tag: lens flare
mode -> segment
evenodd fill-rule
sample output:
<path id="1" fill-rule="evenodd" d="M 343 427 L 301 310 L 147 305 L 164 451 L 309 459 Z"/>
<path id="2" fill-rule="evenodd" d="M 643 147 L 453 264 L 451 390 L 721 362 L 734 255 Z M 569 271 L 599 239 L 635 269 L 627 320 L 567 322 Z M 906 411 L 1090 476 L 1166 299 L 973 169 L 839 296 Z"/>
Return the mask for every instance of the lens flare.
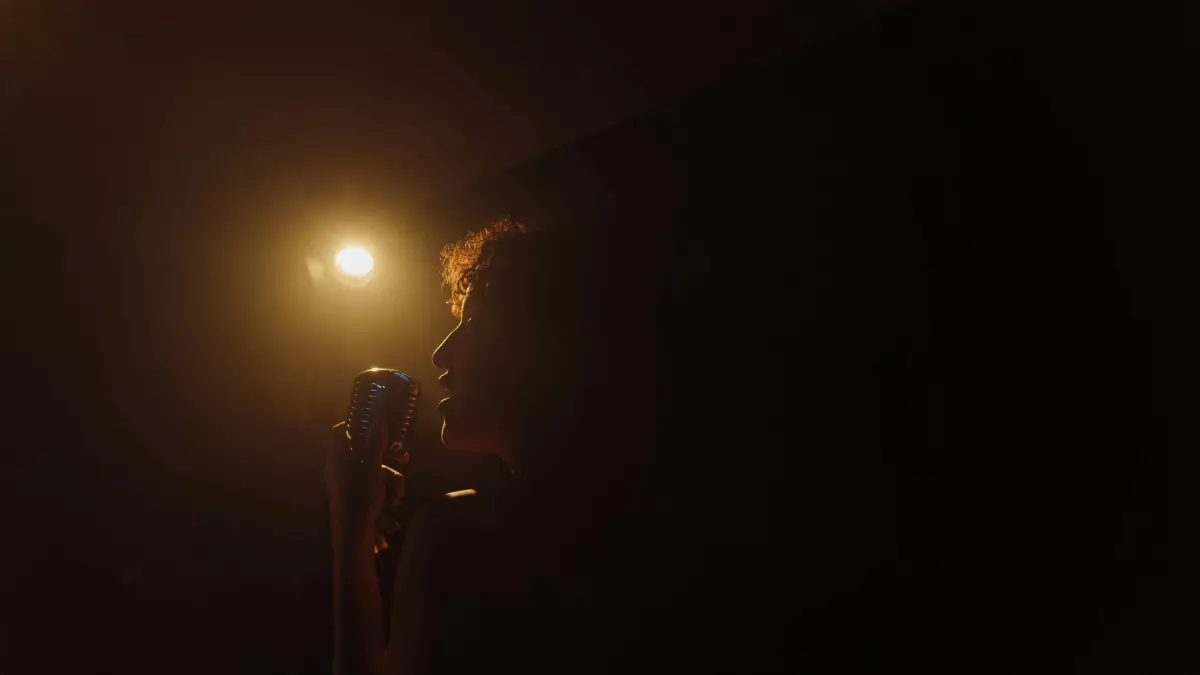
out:
<path id="1" fill-rule="evenodd" d="M 335 263 L 338 269 L 350 276 L 360 277 L 370 273 L 374 265 L 373 257 L 364 249 L 357 247 L 349 247 L 340 251 L 335 258 Z"/>

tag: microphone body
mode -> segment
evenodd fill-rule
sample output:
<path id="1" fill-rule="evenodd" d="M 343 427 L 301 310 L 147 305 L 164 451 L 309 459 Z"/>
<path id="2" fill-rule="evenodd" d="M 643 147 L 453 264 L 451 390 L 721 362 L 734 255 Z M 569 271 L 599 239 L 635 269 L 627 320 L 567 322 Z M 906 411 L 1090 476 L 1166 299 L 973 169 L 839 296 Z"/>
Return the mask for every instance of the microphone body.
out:
<path id="1" fill-rule="evenodd" d="M 398 370 L 382 368 L 372 368 L 359 374 L 354 378 L 346 421 L 346 433 L 353 451 L 361 451 L 365 446 L 368 434 L 373 424 L 381 418 L 386 425 L 390 445 L 385 452 L 385 456 L 397 455 L 403 451 L 404 442 L 413 425 L 420 386 L 416 379 Z"/>

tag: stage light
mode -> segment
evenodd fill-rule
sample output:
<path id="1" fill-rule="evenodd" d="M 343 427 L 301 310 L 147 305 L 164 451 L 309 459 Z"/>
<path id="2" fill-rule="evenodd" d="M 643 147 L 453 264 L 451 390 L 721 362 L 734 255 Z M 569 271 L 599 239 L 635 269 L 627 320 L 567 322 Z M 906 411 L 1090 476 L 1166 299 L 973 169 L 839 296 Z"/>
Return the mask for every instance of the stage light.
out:
<path id="1" fill-rule="evenodd" d="M 364 249 L 357 247 L 348 247 L 341 250 L 335 257 L 335 263 L 338 269 L 347 275 L 354 277 L 363 277 L 372 271 L 374 264 L 372 256 Z"/>

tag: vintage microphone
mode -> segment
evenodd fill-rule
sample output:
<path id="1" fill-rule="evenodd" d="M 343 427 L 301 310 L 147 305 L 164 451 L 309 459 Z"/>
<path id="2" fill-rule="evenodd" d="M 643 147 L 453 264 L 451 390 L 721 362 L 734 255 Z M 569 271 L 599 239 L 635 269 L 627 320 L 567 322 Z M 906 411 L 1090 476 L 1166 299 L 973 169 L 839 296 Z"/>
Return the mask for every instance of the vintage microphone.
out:
<path id="1" fill-rule="evenodd" d="M 350 441 L 351 452 L 365 454 L 367 436 L 376 420 L 382 420 L 386 426 L 389 447 L 384 450 L 383 461 L 398 460 L 404 455 L 404 443 L 413 426 L 420 387 L 416 379 L 398 370 L 382 368 L 372 368 L 357 375 L 353 381 L 346 421 L 346 434 Z M 382 591 L 389 593 L 404 534 L 400 523 L 408 519 L 401 508 L 382 515 L 383 519 L 391 521 L 392 526 L 376 534 L 376 566 Z"/>
<path id="2" fill-rule="evenodd" d="M 420 386 L 417 380 L 398 370 L 382 368 L 372 368 L 361 373 L 354 378 L 346 421 L 346 434 L 350 441 L 352 452 L 363 452 L 366 446 L 367 436 L 376 420 L 382 419 L 386 426 L 390 446 L 384 451 L 385 458 L 398 457 L 403 453 L 404 442 L 414 423 L 416 404 L 420 394 Z"/>
<path id="3" fill-rule="evenodd" d="M 382 419 L 386 425 L 390 446 L 385 450 L 383 460 L 398 459 L 404 454 L 404 443 L 413 426 L 420 387 L 416 379 L 398 370 L 382 368 L 372 368 L 357 375 L 353 381 L 346 421 L 346 434 L 350 441 L 351 452 L 365 452 L 367 436 L 376 420 Z M 412 515 L 402 508 L 382 516 L 395 524 L 389 533 L 378 532 L 376 536 L 375 564 L 380 590 L 386 631 L 390 620 L 391 596 L 394 578 L 407 526 L 398 526 Z"/>

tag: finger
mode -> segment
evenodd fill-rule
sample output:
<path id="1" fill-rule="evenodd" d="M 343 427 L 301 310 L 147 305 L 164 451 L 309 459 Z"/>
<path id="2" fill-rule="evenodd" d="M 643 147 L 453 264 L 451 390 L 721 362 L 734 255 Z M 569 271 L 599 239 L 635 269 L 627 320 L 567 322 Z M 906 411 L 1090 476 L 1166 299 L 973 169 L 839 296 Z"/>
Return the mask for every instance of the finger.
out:
<path id="1" fill-rule="evenodd" d="M 336 452 L 348 450 L 350 440 L 347 431 L 346 421 L 342 421 L 332 426 L 330 433 L 331 449 Z"/>
<path id="2" fill-rule="evenodd" d="M 388 508 L 398 506 L 405 496 L 405 478 L 402 473 L 392 468 L 385 465 L 381 465 L 381 474 L 383 478 L 385 487 L 385 502 Z"/>

